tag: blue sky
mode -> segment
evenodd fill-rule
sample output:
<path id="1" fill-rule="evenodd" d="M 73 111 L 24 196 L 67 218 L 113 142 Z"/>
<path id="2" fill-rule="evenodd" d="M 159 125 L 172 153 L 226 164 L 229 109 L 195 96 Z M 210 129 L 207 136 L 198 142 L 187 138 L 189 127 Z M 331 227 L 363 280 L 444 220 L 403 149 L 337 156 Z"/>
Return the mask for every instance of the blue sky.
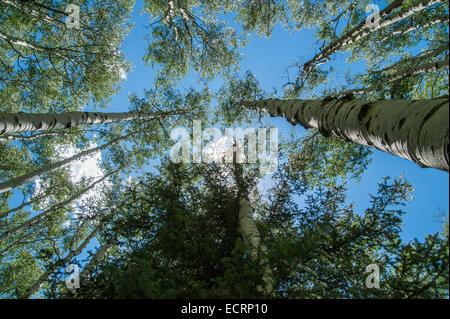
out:
<path id="1" fill-rule="evenodd" d="M 404 240 L 409 241 L 416 237 L 421 240 L 428 234 L 442 231 L 442 215 L 449 216 L 449 177 L 447 173 L 432 169 L 424 169 L 407 160 L 375 150 L 373 156 L 373 162 L 363 174 L 360 182 L 351 181 L 348 185 L 348 200 L 355 202 L 357 211 L 362 212 L 369 206 L 370 193 L 375 194 L 378 187 L 377 183 L 385 176 L 397 176 L 403 173 L 405 177 L 415 188 L 414 198 L 406 208 L 409 213 L 403 218 L 405 224 L 402 235 Z M 241 50 L 243 57 L 241 68 L 242 75 L 249 69 L 254 74 L 265 91 L 270 92 L 275 87 L 280 94 L 286 81 L 286 69 L 296 62 L 311 58 L 317 51 L 316 41 L 312 37 L 312 30 L 302 30 L 298 32 L 283 31 L 278 25 L 269 39 L 263 38 L 251 37 L 248 45 Z M 148 16 L 137 13 L 142 7 L 142 1 L 137 0 L 133 15 L 134 27 L 126 38 L 123 46 L 123 50 L 128 60 L 133 63 L 133 70 L 127 74 L 127 78 L 122 85 L 121 91 L 113 97 L 108 112 L 123 112 L 128 110 L 129 106 L 128 94 L 136 93 L 139 97 L 143 96 L 144 90 L 153 88 L 155 72 L 142 61 L 147 45 L 144 35 L 151 32 L 146 27 L 149 23 Z M 339 55 L 331 62 L 342 75 L 350 66 L 355 72 L 363 68 L 362 64 L 346 65 L 345 56 Z M 287 135 L 292 127 L 287 121 L 281 118 L 274 118 L 269 120 L 273 126 L 278 128 L 281 134 Z M 195 75 L 190 75 L 181 83 L 180 88 L 187 88 L 197 85 Z M 92 250 L 99 244 L 94 240 L 80 257 L 81 260 L 87 256 L 86 250 Z M 22 199 L 16 193 L 11 203 L 11 208 Z M 221 83 L 217 79 L 212 85 L 216 90 Z M 304 129 L 296 126 L 296 132 L 303 133 Z M 327 85 L 339 84 L 330 81 Z"/>
<path id="2" fill-rule="evenodd" d="M 406 208 L 409 213 L 404 218 L 405 225 L 402 235 L 405 240 L 409 241 L 415 237 L 422 239 L 428 234 L 440 231 L 442 226 L 442 215 L 448 216 L 449 198 L 449 178 L 447 173 L 432 169 L 424 169 L 409 161 L 380 151 L 375 150 L 372 163 L 362 177 L 359 184 L 352 180 L 348 185 L 348 199 L 355 202 L 358 210 L 362 212 L 369 204 L 370 197 L 369 193 L 375 194 L 382 176 L 398 176 L 403 173 L 405 177 L 415 188 L 414 198 Z M 295 62 L 311 58 L 317 51 L 316 41 L 311 37 L 312 30 L 302 30 L 298 32 L 287 32 L 278 25 L 269 39 L 252 37 L 246 47 L 241 50 L 244 56 L 241 65 L 242 74 L 247 70 L 251 70 L 258 80 L 264 90 L 269 91 L 275 88 L 281 93 L 283 84 L 286 83 L 286 69 Z M 137 14 L 143 3 L 138 0 L 133 15 L 134 27 L 125 40 L 123 49 L 128 59 L 133 62 L 134 68 L 127 76 L 127 80 L 123 83 L 121 92 L 113 98 L 110 110 L 116 112 L 128 110 L 128 102 L 127 93 L 135 93 L 143 97 L 143 90 L 153 88 L 154 71 L 145 65 L 142 60 L 147 45 L 143 35 L 150 32 L 146 27 L 149 22 L 147 16 Z M 339 55 L 330 63 L 343 73 L 349 68 L 356 72 L 363 67 L 357 63 L 350 65 L 345 64 L 346 55 Z M 273 125 L 278 128 L 281 134 L 287 134 L 292 126 L 282 118 L 270 119 Z M 196 85 L 196 76 L 190 75 L 182 83 L 180 87 L 185 88 Z M 214 81 L 214 87 L 221 83 Z M 300 133 L 303 128 L 296 128 Z"/>

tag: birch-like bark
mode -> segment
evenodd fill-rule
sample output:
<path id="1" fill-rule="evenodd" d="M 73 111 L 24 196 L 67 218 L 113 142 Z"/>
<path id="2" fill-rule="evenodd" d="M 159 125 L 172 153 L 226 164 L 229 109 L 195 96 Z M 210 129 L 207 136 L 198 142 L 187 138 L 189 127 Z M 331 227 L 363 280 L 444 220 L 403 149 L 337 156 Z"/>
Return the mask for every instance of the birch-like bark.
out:
<path id="1" fill-rule="evenodd" d="M 68 61 L 75 63 L 77 63 L 78 62 L 69 57 L 58 52 L 58 50 L 53 48 L 45 47 L 39 45 L 35 43 L 30 43 L 32 42 L 21 40 L 23 39 L 16 38 L 0 32 L 0 39 L 2 39 L 9 43 L 9 44 L 13 46 L 16 45 L 41 52 L 45 52 L 51 55 L 54 55 Z"/>
<path id="2" fill-rule="evenodd" d="M 30 136 L 10 135 L 8 135 L 0 136 L 0 142 L 4 142 L 14 140 L 28 140 L 26 141 L 37 139 L 41 137 L 50 136 L 60 135 L 62 133 L 58 132 L 47 132 L 45 133 L 41 133 Z"/>
<path id="3" fill-rule="evenodd" d="M 82 158 L 103 150 L 119 142 L 139 133 L 139 131 L 123 136 L 119 137 L 103 145 L 83 151 L 71 157 L 57 162 L 49 165 L 45 167 L 37 169 L 33 171 L 7 181 L 0 183 L 0 193 L 4 193 L 20 186 L 40 176 L 54 171 Z"/>
<path id="4" fill-rule="evenodd" d="M 118 169 L 104 176 L 87 187 L 76 193 L 67 199 L 60 203 L 56 204 L 38 215 L 37 215 L 18 226 L 0 235 L 0 242 L 5 240 L 17 233 L 29 227 L 42 220 L 48 216 L 52 214 L 57 210 L 63 208 L 91 190 L 96 186 L 114 174 L 118 173 L 124 166 L 123 166 Z"/>
<path id="5" fill-rule="evenodd" d="M 0 215 L 0 219 L 8 216 L 12 213 L 21 209 L 32 204 L 37 201 L 47 196 L 45 193 L 44 195 L 40 196 L 22 204 L 19 206 L 11 209 L 5 212 Z"/>
<path id="6" fill-rule="evenodd" d="M 2 0 L 3 3 L 13 7 L 34 17 L 40 18 L 44 21 L 53 25 L 64 25 L 66 24 L 62 21 L 55 19 L 32 8 L 27 5 L 26 2 L 22 1 L 6 0 Z M 20 1 L 20 6 L 19 4 Z"/>
<path id="7" fill-rule="evenodd" d="M 253 217 L 253 213 L 248 198 L 242 197 L 239 202 L 239 224 L 245 241 L 250 247 L 249 253 L 252 260 L 259 260 L 261 265 L 264 269 L 262 278 L 264 285 L 263 287 L 259 286 L 256 288 L 267 296 L 273 293 L 274 287 L 273 275 L 267 258 L 267 249 L 265 245 L 261 243 L 260 235 Z"/>
<path id="8" fill-rule="evenodd" d="M 167 13 L 165 19 L 168 24 L 174 32 L 175 36 L 175 39 L 178 43 L 179 39 L 179 35 L 178 30 L 174 23 L 175 9 L 175 5 L 173 0 L 169 0 L 168 2 L 169 8 Z"/>
<path id="9" fill-rule="evenodd" d="M 63 131 L 52 132 L 54 131 L 48 132 L 44 132 L 28 136 L 24 135 L 15 135 L 17 134 L 11 135 L 6 135 L 0 136 L 0 142 L 15 140 L 29 141 L 32 140 L 38 139 L 42 137 L 54 136 L 59 135 L 64 135 L 75 134 L 91 132 L 100 132 L 100 130 L 92 129 L 81 129 L 83 130 L 73 131 Z"/>
<path id="10" fill-rule="evenodd" d="M 339 93 L 340 96 L 351 94 L 358 94 L 372 92 L 380 89 L 387 84 L 389 84 L 406 78 L 424 74 L 434 73 L 443 70 L 449 69 L 449 62 L 448 58 L 442 61 L 432 62 L 417 66 L 413 66 L 409 68 L 406 68 L 395 74 L 391 75 L 385 77 L 374 85 L 370 87 L 364 88 L 354 89 Z"/>
<path id="11" fill-rule="evenodd" d="M 341 99 L 329 98 L 322 100 L 276 100 L 272 99 L 259 101 L 241 103 L 248 108 L 267 112 L 272 116 L 284 116 L 291 124 L 299 124 L 306 128 L 316 128 L 325 136 L 331 136 L 374 148 L 412 161 L 422 167 L 433 168 L 449 172 L 449 97 L 440 98 L 427 100 L 385 100 L 373 102 L 347 97 Z"/>
<path id="12" fill-rule="evenodd" d="M 421 54 L 405 59 L 403 59 L 387 67 L 380 70 L 377 70 L 376 73 L 381 73 L 391 69 L 399 66 L 404 65 L 416 64 L 428 61 L 432 59 L 449 50 L 448 46 L 442 46 L 428 52 L 423 52 L 427 54 Z"/>
<path id="13" fill-rule="evenodd" d="M 420 29 L 424 29 L 429 27 L 435 24 L 438 24 L 446 22 L 448 23 L 449 17 L 448 15 L 443 15 L 435 17 L 434 18 L 422 24 L 417 24 L 413 26 L 399 30 L 397 30 L 393 31 L 390 35 L 385 37 L 381 40 L 382 42 L 387 40 L 393 36 L 394 35 L 399 35 L 399 34 L 403 35 Z"/>
<path id="14" fill-rule="evenodd" d="M 411 16 L 429 7 L 442 1 L 443 0 L 422 0 L 418 3 L 410 6 L 406 8 L 402 9 L 395 13 L 390 16 L 383 18 L 372 28 L 363 28 L 361 32 L 348 38 L 344 40 L 342 46 L 346 46 L 359 40 L 364 37 L 365 37 L 378 30 L 384 28 L 393 24 L 399 21 L 406 19 Z"/>
<path id="15" fill-rule="evenodd" d="M 30 298 L 40 289 L 42 284 L 49 279 L 50 276 L 59 268 L 64 266 L 68 263 L 75 257 L 82 253 L 82 252 L 90 242 L 96 235 L 100 229 L 99 226 L 93 230 L 79 246 L 76 250 L 72 250 L 62 259 L 50 265 L 48 269 L 40 276 L 36 282 L 34 282 L 32 286 L 28 288 L 26 292 L 24 293 L 23 298 Z"/>
<path id="16" fill-rule="evenodd" d="M 424 9 L 441 1 L 442 0 L 423 0 L 418 3 L 406 8 L 400 10 L 396 13 L 389 17 L 387 16 L 390 14 L 401 6 L 404 1 L 398 0 L 393 2 L 379 13 L 380 15 L 380 22 L 371 28 L 366 25 L 366 21 L 362 22 L 356 27 L 345 34 L 344 36 L 333 42 L 323 49 L 320 53 L 316 55 L 310 60 L 303 64 L 303 70 L 301 76 L 297 79 L 297 83 L 313 68 L 328 61 L 330 56 L 335 53 L 343 47 L 359 40 L 382 28 L 384 28 L 394 23 L 407 18 Z"/>
<path id="17" fill-rule="evenodd" d="M 51 130 L 68 128 L 77 126 L 86 125 L 103 124 L 121 122 L 140 120 L 150 120 L 163 115 L 169 115 L 178 114 L 181 112 L 163 112 L 153 113 L 130 112 L 112 113 L 90 112 L 69 112 L 61 114 L 27 113 L 0 113 L 0 134 L 6 134 L 22 132 L 47 131 Z"/>

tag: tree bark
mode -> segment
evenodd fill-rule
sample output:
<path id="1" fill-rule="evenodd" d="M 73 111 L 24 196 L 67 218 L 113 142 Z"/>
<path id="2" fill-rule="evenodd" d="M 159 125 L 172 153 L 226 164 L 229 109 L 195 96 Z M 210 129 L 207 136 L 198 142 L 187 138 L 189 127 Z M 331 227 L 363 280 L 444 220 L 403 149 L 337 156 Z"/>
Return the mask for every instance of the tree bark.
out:
<path id="1" fill-rule="evenodd" d="M 0 32 L 0 39 L 4 40 L 10 44 L 19 55 L 21 55 L 21 52 L 17 51 L 14 47 L 14 45 L 18 45 L 26 48 L 41 52 L 45 52 L 49 54 L 49 55 L 53 55 L 61 58 L 70 62 L 77 63 L 74 59 L 59 52 L 61 50 L 57 49 L 43 46 L 37 45 L 39 44 L 34 43 L 10 36 L 6 34 Z"/>
<path id="2" fill-rule="evenodd" d="M 101 146 L 89 149 L 81 152 L 71 157 L 57 162 L 49 165 L 45 167 L 37 169 L 33 171 L 7 181 L 0 183 L 0 194 L 9 191 L 22 185 L 44 174 L 46 174 L 56 170 L 72 162 L 95 153 L 103 150 L 119 142 L 139 133 L 140 132 L 134 132 L 127 135 L 119 137 Z"/>
<path id="3" fill-rule="evenodd" d="M 440 15 L 422 24 L 417 24 L 413 26 L 399 30 L 394 31 L 388 36 L 384 37 L 381 41 L 383 42 L 387 40 L 393 36 L 394 35 L 399 35 L 399 34 L 403 35 L 420 29 L 424 29 L 436 24 L 447 22 L 448 23 L 449 16 L 447 15 Z"/>
<path id="4" fill-rule="evenodd" d="M 98 184 L 102 182 L 111 176 L 119 172 L 124 166 L 123 166 L 118 169 L 104 176 L 87 187 L 76 193 L 67 199 L 60 203 L 54 205 L 40 214 L 33 217 L 22 224 L 0 235 L 0 242 L 5 240 L 17 233 L 38 222 L 55 212 L 55 211 L 64 207 L 91 190 Z"/>
<path id="5" fill-rule="evenodd" d="M 139 120 L 150 120 L 162 115 L 166 115 L 177 114 L 177 112 L 146 113 L 136 112 L 108 113 L 92 112 L 66 112 L 68 113 L 56 114 L 52 114 L 14 113 L 0 113 L 0 134 L 7 134 L 21 132 L 48 131 L 51 130 L 68 128 L 76 126 L 85 125 L 103 124 Z"/>
<path id="6" fill-rule="evenodd" d="M 449 62 L 448 58 L 445 60 L 435 62 L 431 62 L 421 65 L 409 67 L 402 70 L 397 73 L 392 75 L 386 76 L 376 84 L 370 87 L 364 88 L 354 89 L 339 93 L 340 96 L 345 95 L 352 94 L 365 93 L 372 92 L 378 90 L 384 86 L 384 85 L 392 83 L 406 78 L 415 76 L 423 74 L 434 73 L 443 70 L 449 69 Z"/>
<path id="7" fill-rule="evenodd" d="M 241 103 L 248 108 L 267 112 L 272 116 L 284 116 L 291 124 L 299 124 L 306 128 L 316 128 L 326 137 L 331 136 L 374 148 L 412 161 L 422 167 L 433 168 L 449 172 L 449 98 L 447 96 L 435 99 L 410 101 L 406 100 L 385 100 L 372 102 L 356 99 L 352 97 L 345 97 L 341 99 L 329 98 L 322 100 L 277 100 L 273 99 Z"/>
<path id="8" fill-rule="evenodd" d="M 24 203 L 17 207 L 11 209 L 1 214 L 0 215 L 0 219 L 8 216 L 12 213 L 21 209 L 34 203 L 34 202 L 39 200 L 47 196 L 46 194 L 43 195 L 36 198 L 34 198 L 29 201 Z"/>
<path id="9" fill-rule="evenodd" d="M 242 197 L 239 202 L 239 224 L 242 231 L 242 234 L 245 241 L 250 247 L 249 254 L 251 259 L 255 261 L 259 260 L 260 263 L 263 268 L 263 275 L 262 279 L 265 286 L 259 286 L 256 288 L 267 296 L 271 295 L 273 293 L 274 287 L 273 275 L 267 258 L 267 249 L 265 245 L 261 243 L 260 235 L 253 217 L 253 213 L 249 201 L 247 197 Z"/>
<path id="10" fill-rule="evenodd" d="M 409 58 L 403 59 L 391 65 L 380 70 L 377 70 L 376 73 L 381 73 L 391 69 L 394 68 L 404 65 L 418 64 L 424 62 L 431 60 L 436 57 L 445 52 L 449 50 L 447 46 L 445 45 L 432 50 L 427 51 L 422 53 L 427 53 L 425 54 L 419 54 L 415 56 Z"/>
<path id="11" fill-rule="evenodd" d="M 392 2 L 392 3 L 380 12 L 380 20 L 378 25 L 372 29 L 367 26 L 365 21 L 361 23 L 356 27 L 345 34 L 344 36 L 333 42 L 323 49 L 320 53 L 316 55 L 310 60 L 303 64 L 303 70 L 300 76 L 297 80 L 297 83 L 313 68 L 328 61 L 330 56 L 331 55 L 347 45 L 355 42 L 379 29 L 386 27 L 394 23 L 407 18 L 424 9 L 441 1 L 442 0 L 423 0 L 418 3 L 407 8 L 403 9 L 389 17 L 387 17 L 388 15 L 403 4 L 403 1 L 397 1 Z"/>
<path id="12" fill-rule="evenodd" d="M 82 252 L 93 238 L 95 237 L 100 228 L 99 226 L 92 231 L 80 245 L 76 250 L 72 250 L 62 259 L 56 262 L 49 266 L 49 267 L 29 289 L 24 293 L 23 298 L 29 298 L 33 296 L 41 287 L 41 286 L 50 276 L 52 274 L 60 267 L 64 266 L 72 260 L 76 256 L 82 253 Z"/>

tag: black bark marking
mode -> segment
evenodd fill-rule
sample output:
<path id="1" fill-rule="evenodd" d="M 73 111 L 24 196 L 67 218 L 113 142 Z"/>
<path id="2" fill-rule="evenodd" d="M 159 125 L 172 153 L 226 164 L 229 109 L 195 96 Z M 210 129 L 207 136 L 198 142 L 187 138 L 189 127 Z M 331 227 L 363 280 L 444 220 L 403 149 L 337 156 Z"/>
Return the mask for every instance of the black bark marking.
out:
<path id="1" fill-rule="evenodd" d="M 348 102 L 349 101 L 353 100 L 355 98 L 353 94 L 352 93 L 348 93 L 350 94 L 347 94 L 340 99 L 342 101 Z"/>
<path id="2" fill-rule="evenodd" d="M 322 128 L 319 128 L 319 131 L 321 135 L 327 138 L 327 137 L 331 137 L 332 136 L 330 132 Z"/>
<path id="3" fill-rule="evenodd" d="M 432 110 L 425 116 L 424 120 L 420 123 L 420 127 L 418 131 L 418 134 L 421 134 L 425 125 L 426 124 L 428 119 L 432 117 L 443 105 L 447 105 L 449 103 L 448 100 L 432 108 Z"/>
<path id="4" fill-rule="evenodd" d="M 368 133 L 370 126 L 370 125 L 372 118 L 369 118 L 369 119 L 366 124 L 365 127 L 365 128 Z"/>
<path id="5" fill-rule="evenodd" d="M 331 96 L 328 96 L 324 98 L 322 104 L 323 105 L 335 100 L 336 100 L 336 98 Z"/>
<path id="6" fill-rule="evenodd" d="M 428 119 L 429 119 L 440 109 L 442 105 L 447 104 L 448 104 L 448 100 L 447 102 L 445 102 L 434 107 L 432 109 L 425 117 L 423 121 L 424 124 Z"/>
<path id="7" fill-rule="evenodd" d="M 361 122 L 367 114 L 368 113 L 371 106 L 371 104 L 369 103 L 362 105 L 357 117 L 358 121 Z"/>
<path id="8" fill-rule="evenodd" d="M 385 133 L 383 137 L 383 142 L 382 140 L 383 144 L 385 144 L 390 145 L 391 143 L 390 141 L 387 133 Z"/>

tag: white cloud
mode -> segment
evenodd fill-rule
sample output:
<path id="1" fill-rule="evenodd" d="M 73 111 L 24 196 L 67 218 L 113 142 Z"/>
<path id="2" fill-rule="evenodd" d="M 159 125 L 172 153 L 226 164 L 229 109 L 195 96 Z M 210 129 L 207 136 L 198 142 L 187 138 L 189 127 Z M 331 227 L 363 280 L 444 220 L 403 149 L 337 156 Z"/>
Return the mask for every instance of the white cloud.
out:
<path id="1" fill-rule="evenodd" d="M 100 178 L 104 176 L 104 173 L 100 166 L 101 160 L 101 152 L 97 152 L 78 161 L 72 162 L 69 166 L 71 177 L 71 182 L 75 183 L 79 182 L 84 178 L 88 179 L 94 177 Z M 72 146 L 68 146 L 64 151 L 65 152 L 60 152 L 60 156 L 64 159 L 71 157 L 82 151 Z M 97 144 L 91 143 L 88 147 L 88 149 L 97 147 Z"/>
<path id="2" fill-rule="evenodd" d="M 68 165 L 68 169 L 70 176 L 70 182 L 74 183 L 78 183 L 85 179 L 89 183 L 86 185 L 90 185 L 94 182 L 97 181 L 105 175 L 103 170 L 100 166 L 101 162 L 101 152 L 97 152 L 95 153 L 76 161 L 72 162 Z M 80 215 L 82 215 L 82 211 L 78 208 L 82 203 L 94 198 L 98 201 L 102 199 L 102 195 L 101 188 L 108 185 L 109 181 L 105 181 L 99 184 L 76 200 L 73 204 L 74 209 L 73 212 L 73 216 L 75 219 Z M 58 156 L 54 156 L 53 161 L 69 158 L 83 151 L 71 145 L 61 145 L 61 146 L 58 152 Z M 35 181 L 36 185 L 35 192 L 32 196 L 36 197 L 43 191 L 43 187 L 48 186 L 48 181 L 47 181 L 40 178 Z M 43 209 L 48 206 L 50 198 L 46 198 L 39 208 Z M 88 149 L 97 147 L 97 143 L 91 143 L 87 148 Z M 68 222 L 65 226 L 69 226 Z"/>
<path id="3" fill-rule="evenodd" d="M 121 68 L 119 70 L 120 77 L 122 80 L 126 80 L 127 79 L 127 75 L 125 71 Z"/>

